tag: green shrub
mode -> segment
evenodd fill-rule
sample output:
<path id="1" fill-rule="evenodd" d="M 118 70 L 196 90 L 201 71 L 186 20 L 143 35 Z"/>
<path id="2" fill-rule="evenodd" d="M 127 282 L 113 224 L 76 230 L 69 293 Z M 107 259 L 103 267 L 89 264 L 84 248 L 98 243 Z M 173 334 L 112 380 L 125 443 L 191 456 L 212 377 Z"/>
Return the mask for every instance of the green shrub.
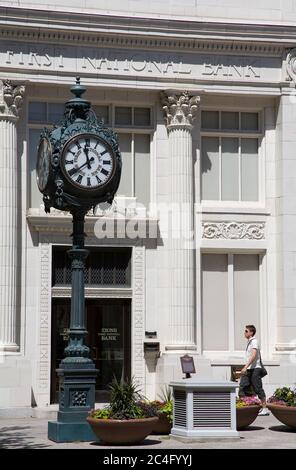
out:
<path id="1" fill-rule="evenodd" d="M 144 400 L 134 380 L 134 379 L 123 381 L 125 380 L 118 381 L 115 377 L 110 386 L 110 404 L 104 408 L 91 411 L 90 416 L 97 419 L 117 419 L 121 420 L 128 419 L 138 419 L 156 416 L 158 415 L 154 407 L 148 402 Z"/>
<path id="2" fill-rule="evenodd" d="M 113 419 L 132 419 L 139 418 L 143 417 L 143 410 L 139 407 L 137 402 L 141 400 L 142 397 L 138 388 L 133 379 L 125 381 L 124 380 L 118 381 L 115 377 L 110 387 L 110 404 L 109 406 L 111 415 Z"/>
<path id="3" fill-rule="evenodd" d="M 109 419 L 110 417 L 110 410 L 107 408 L 103 408 L 105 409 L 99 409 L 92 411 L 90 415 L 92 418 L 99 419 Z"/>
<path id="4" fill-rule="evenodd" d="M 277 388 L 272 396 L 268 399 L 268 403 L 272 403 L 280 405 L 289 406 L 296 406 L 296 389 L 292 390 L 291 388 L 287 387 L 283 387 L 281 388 Z"/>
<path id="5" fill-rule="evenodd" d="M 173 402 L 174 401 L 170 400 L 166 403 L 165 403 L 163 407 L 161 408 L 160 413 L 161 413 L 165 414 L 169 422 L 172 423 L 173 421 Z"/>
<path id="6" fill-rule="evenodd" d="M 151 400 L 150 405 L 154 407 L 157 412 L 157 415 L 163 414 L 165 415 L 171 424 L 173 421 L 173 402 L 171 399 L 167 401 L 156 401 L 158 400 L 152 401 Z"/>

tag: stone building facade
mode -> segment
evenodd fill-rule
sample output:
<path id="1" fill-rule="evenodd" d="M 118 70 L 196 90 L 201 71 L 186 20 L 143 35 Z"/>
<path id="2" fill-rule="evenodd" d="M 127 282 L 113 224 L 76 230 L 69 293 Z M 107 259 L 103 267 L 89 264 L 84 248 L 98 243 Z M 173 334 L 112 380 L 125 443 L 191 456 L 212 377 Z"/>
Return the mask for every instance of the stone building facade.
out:
<path id="1" fill-rule="evenodd" d="M 276 386 L 295 384 L 296 336 L 296 160 L 296 7 L 288 1 L 249 0 L 247 8 L 242 0 L 200 1 L 118 1 L 110 2 L 85 0 L 83 9 L 79 0 L 22 1 L 15 3 L 0 1 L 0 169 L 0 409 L 3 414 L 17 408 L 20 415 L 32 413 L 31 407 L 54 409 L 57 398 L 56 368 L 67 340 L 70 290 L 66 250 L 70 243 L 71 219 L 68 214 L 55 211 L 46 216 L 35 181 L 36 148 L 41 128 L 54 124 L 61 118 L 64 103 L 69 97 L 69 88 L 78 74 L 87 89 L 87 96 L 99 116 L 118 133 L 123 160 L 123 174 L 117 197 L 111 208 L 99 207 L 86 220 L 87 245 L 90 249 L 86 278 L 88 338 L 94 360 L 101 371 L 97 386 L 97 401 L 102 401 L 111 373 L 134 376 L 147 396 L 153 399 L 172 378 L 182 377 L 179 357 L 186 353 L 194 356 L 198 373 L 229 380 L 235 367 L 243 364 L 244 348 L 243 330 L 246 323 L 257 324 L 263 359 L 269 371 L 264 384 L 269 395 Z M 160 356 L 144 353 L 145 342 L 160 342 Z"/>

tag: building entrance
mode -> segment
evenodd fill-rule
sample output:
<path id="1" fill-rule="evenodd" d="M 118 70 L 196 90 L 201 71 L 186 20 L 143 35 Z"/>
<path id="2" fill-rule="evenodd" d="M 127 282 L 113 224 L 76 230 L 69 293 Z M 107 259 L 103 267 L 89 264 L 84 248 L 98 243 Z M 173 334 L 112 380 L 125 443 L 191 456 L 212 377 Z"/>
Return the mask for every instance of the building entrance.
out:
<path id="1" fill-rule="evenodd" d="M 108 400 L 108 385 L 112 382 L 113 376 L 119 380 L 122 378 L 130 378 L 131 372 L 131 303 L 130 299 L 86 299 L 87 332 L 86 343 L 90 348 L 91 352 L 91 356 L 99 373 L 96 382 L 96 402 Z M 64 356 L 64 349 L 68 341 L 68 330 L 70 322 L 70 299 L 53 299 L 52 304 L 52 325 L 51 370 L 51 403 L 58 403 L 58 379 L 56 370 Z"/>

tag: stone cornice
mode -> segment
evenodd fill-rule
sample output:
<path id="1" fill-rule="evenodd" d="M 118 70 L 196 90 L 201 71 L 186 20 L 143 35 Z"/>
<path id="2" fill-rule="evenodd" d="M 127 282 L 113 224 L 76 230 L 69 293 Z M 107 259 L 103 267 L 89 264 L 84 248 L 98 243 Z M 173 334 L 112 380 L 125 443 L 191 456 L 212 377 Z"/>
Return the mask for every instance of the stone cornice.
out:
<path id="1" fill-rule="evenodd" d="M 85 286 L 85 297 L 88 298 L 132 298 L 132 288 L 121 288 L 91 287 Z M 52 297 L 56 298 L 71 297 L 71 286 L 64 286 L 58 287 L 54 286 L 56 287 L 52 287 Z"/>
<path id="2" fill-rule="evenodd" d="M 41 9 L 24 7 L 9 7 L 1 5 L 0 10 L 0 18 L 5 19 L 5 25 L 19 23 L 28 26 L 28 17 L 30 24 L 35 25 L 39 28 L 45 25 L 49 27 L 59 27 L 63 29 L 75 29 L 79 31 L 86 30 L 91 31 L 95 29 L 97 31 L 101 29 L 116 33 L 132 32 L 141 33 L 148 36 L 162 35 L 166 37 L 207 37 L 237 39 L 242 37 L 257 41 L 261 40 L 268 42 L 296 40 L 296 24 L 281 24 L 262 22 L 224 21 L 207 21 L 189 18 L 178 18 L 155 16 L 146 13 L 142 15 L 117 14 L 113 13 L 107 14 L 96 11 L 78 10 L 74 8 L 69 11 Z"/>
<path id="3" fill-rule="evenodd" d="M 126 218 L 86 216 L 85 221 L 85 233 L 89 236 L 94 236 L 95 225 L 99 220 L 102 224 L 106 223 L 106 228 L 104 232 L 109 240 L 115 232 L 119 238 L 128 238 L 129 229 L 128 228 L 131 223 L 131 231 L 134 224 L 137 224 L 137 232 L 141 238 L 143 235 L 143 239 L 148 241 L 150 240 L 154 243 L 158 235 L 158 219 L 154 218 Z M 58 233 L 70 235 L 72 231 L 72 219 L 70 215 L 61 213 L 61 215 L 40 215 L 34 214 L 34 211 L 29 211 L 27 215 L 27 221 L 34 230 L 43 233 Z"/>
<path id="4" fill-rule="evenodd" d="M 296 26 L 262 25 L 256 25 L 174 20 L 168 20 L 152 18 L 129 18 L 118 16 L 78 13 L 72 12 L 69 20 L 69 12 L 52 12 L 33 9 L 5 8 L 0 6 L 0 38 L 12 40 L 47 42 L 52 42 L 63 44 L 77 43 L 110 48 L 114 47 L 127 48 L 131 47 L 136 49 L 183 50 L 194 52 L 238 54 L 281 56 L 285 48 L 291 48 L 296 45 Z"/>
<path id="5" fill-rule="evenodd" d="M 109 33 L 103 32 L 92 33 L 83 31 L 77 32 L 69 30 L 43 30 L 27 27 L 15 28 L 3 27 L 0 31 L 0 38 L 5 39 L 14 40 L 43 43 L 54 42 L 65 45 L 74 43 L 111 48 L 125 48 L 144 49 L 173 50 L 186 50 L 186 52 L 216 53 L 227 54 L 266 56 L 282 56 L 283 52 L 283 46 L 275 44 L 243 42 L 243 41 L 230 42 L 226 40 L 224 42 L 205 38 L 204 40 L 192 39 L 181 39 L 142 37 L 130 34 L 128 36 L 120 35 L 113 35 Z M 296 38 L 294 43 L 286 47 L 292 47 L 296 42 Z"/>

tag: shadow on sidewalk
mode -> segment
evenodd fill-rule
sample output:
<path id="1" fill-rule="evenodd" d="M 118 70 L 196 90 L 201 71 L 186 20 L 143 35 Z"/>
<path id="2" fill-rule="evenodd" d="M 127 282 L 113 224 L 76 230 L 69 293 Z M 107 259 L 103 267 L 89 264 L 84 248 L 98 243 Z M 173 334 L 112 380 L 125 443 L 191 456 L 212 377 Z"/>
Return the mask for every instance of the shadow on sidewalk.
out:
<path id="1" fill-rule="evenodd" d="M 46 448 L 51 447 L 45 444 L 41 444 L 36 443 L 36 440 L 34 436 L 27 435 L 28 430 L 34 429 L 29 426 L 11 426 L 7 427 L 0 428 L 0 449 L 11 448 L 31 449 Z"/>
<path id="2" fill-rule="evenodd" d="M 259 431 L 259 430 L 261 431 L 267 428 L 260 426 L 248 426 L 247 428 L 243 429 L 240 431 L 238 432 L 244 432 L 255 431 Z"/>
<path id="3" fill-rule="evenodd" d="M 130 447 L 135 448 L 144 446 L 155 445 L 159 444 L 163 441 L 159 440 L 151 439 L 143 439 L 145 440 L 138 444 L 130 444 L 132 445 L 127 444 L 113 445 L 112 447 L 112 444 L 106 444 L 99 442 L 94 442 L 90 443 L 90 445 L 95 446 L 106 448 L 120 448 L 118 447 L 124 448 L 128 448 Z"/>
<path id="4" fill-rule="evenodd" d="M 291 428 L 285 425 L 280 425 L 276 426 L 273 426 L 269 427 L 269 430 L 277 432 L 293 433 L 296 434 L 296 429 Z"/>

